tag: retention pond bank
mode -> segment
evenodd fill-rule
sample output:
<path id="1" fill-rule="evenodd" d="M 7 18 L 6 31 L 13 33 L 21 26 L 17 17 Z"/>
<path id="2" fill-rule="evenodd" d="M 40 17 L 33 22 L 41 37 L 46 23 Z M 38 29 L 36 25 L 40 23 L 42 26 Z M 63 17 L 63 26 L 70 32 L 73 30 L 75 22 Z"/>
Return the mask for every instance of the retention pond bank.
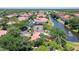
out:
<path id="1" fill-rule="evenodd" d="M 63 29 L 66 33 L 68 36 L 68 41 L 75 42 L 79 42 L 79 38 L 78 34 L 75 33 L 65 27 L 64 24 L 63 24 L 59 22 L 54 18 L 51 18 L 52 23 L 54 23 L 54 27 L 57 28 Z"/>

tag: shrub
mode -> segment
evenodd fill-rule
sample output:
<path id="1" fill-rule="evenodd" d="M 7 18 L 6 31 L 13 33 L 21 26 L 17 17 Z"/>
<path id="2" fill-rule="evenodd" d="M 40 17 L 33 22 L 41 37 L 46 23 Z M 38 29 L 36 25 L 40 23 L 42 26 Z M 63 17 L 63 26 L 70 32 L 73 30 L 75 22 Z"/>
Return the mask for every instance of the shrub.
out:
<path id="1" fill-rule="evenodd" d="M 40 47 L 33 49 L 36 51 L 49 51 L 51 50 L 47 47 L 42 45 L 43 46 L 38 46 Z"/>
<path id="2" fill-rule="evenodd" d="M 74 50 L 73 44 L 71 42 L 67 42 L 64 48 L 65 51 L 70 51 Z"/>

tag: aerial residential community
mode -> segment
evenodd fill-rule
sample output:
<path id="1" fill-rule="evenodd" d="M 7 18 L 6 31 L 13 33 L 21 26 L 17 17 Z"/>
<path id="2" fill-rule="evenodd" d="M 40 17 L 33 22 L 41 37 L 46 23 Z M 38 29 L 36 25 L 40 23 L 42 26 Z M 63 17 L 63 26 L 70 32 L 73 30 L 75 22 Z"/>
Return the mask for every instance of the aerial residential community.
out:
<path id="1" fill-rule="evenodd" d="M 73 9 L 0 9 L 0 51 L 79 51 L 79 10 Z"/>

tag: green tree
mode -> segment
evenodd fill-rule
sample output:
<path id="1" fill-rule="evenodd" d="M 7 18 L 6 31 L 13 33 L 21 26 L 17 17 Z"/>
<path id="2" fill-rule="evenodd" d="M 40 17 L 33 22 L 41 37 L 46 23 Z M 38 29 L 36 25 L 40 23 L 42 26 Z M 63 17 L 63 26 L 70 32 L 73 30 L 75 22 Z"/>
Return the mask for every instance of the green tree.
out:
<path id="1" fill-rule="evenodd" d="M 28 21 L 21 21 L 18 25 L 19 28 L 23 27 L 28 25 Z"/>
<path id="2" fill-rule="evenodd" d="M 8 24 L 9 19 L 6 17 L 4 17 L 0 24 L 0 26 L 3 27 L 1 28 L 6 30 L 8 27 L 7 22 Z"/>
<path id="3" fill-rule="evenodd" d="M 49 34 L 50 34 L 54 41 L 55 40 L 57 43 L 58 44 L 62 47 L 64 47 L 66 43 L 67 36 L 65 32 L 61 29 L 56 28 L 52 28 L 54 29 L 51 29 Z"/>
<path id="4" fill-rule="evenodd" d="M 74 50 L 73 43 L 71 42 L 67 42 L 67 43 L 64 48 L 65 51 L 73 51 Z"/>
<path id="5" fill-rule="evenodd" d="M 79 33 L 79 18 L 74 18 L 69 20 L 69 26 L 72 28 L 70 29 L 74 29 L 78 30 Z"/>
<path id="6" fill-rule="evenodd" d="M 8 33 L 6 33 L 8 34 L 0 38 L 0 46 L 5 49 L 7 49 L 11 51 L 28 51 L 32 50 L 32 46 L 29 40 L 28 39 L 28 38 L 21 37 L 19 34 L 19 31 L 17 29 L 12 31 Z"/>
<path id="7" fill-rule="evenodd" d="M 35 41 L 34 42 L 34 46 L 37 47 L 38 47 L 43 44 L 43 42 L 47 41 L 46 40 L 46 36 L 43 34 L 41 34 L 39 39 Z"/>
<path id="8" fill-rule="evenodd" d="M 36 51 L 49 51 L 51 50 L 47 47 L 43 45 L 42 46 L 38 46 L 40 47 L 33 49 Z"/>

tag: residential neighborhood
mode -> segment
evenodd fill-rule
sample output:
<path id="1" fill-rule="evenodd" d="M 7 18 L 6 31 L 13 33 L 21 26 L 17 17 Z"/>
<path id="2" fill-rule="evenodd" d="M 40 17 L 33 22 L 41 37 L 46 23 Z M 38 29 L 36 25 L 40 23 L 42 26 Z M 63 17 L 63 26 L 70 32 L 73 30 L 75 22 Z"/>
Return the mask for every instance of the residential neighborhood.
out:
<path id="1" fill-rule="evenodd" d="M 73 12 L 70 12 L 70 10 L 44 10 L 40 9 L 39 11 L 39 9 L 33 10 L 35 9 L 28 10 L 30 9 L 26 10 L 28 9 L 25 10 L 21 9 L 15 9 L 17 10 L 13 9 L 14 10 L 6 9 L 2 9 L 4 10 L 0 10 L 0 51 L 78 51 L 79 49 L 79 10 L 75 11 L 76 10 L 71 10 Z M 2 14 L 2 11 L 6 11 L 4 12 Z"/>

